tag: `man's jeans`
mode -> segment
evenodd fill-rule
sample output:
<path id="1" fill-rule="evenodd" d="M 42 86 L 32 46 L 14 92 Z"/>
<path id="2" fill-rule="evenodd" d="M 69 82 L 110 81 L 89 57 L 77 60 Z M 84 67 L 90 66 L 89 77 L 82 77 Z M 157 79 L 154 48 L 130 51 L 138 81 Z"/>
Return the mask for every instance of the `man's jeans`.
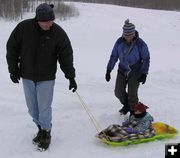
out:
<path id="1" fill-rule="evenodd" d="M 52 110 L 51 106 L 53 97 L 54 88 L 55 80 L 54 80 L 35 82 L 31 80 L 26 79 L 22 79 L 23 83 L 24 92 L 27 106 L 30 114 L 32 116 L 33 120 L 36 124 L 36 125 L 40 125 L 42 129 L 51 129 L 52 125 L 51 120 L 52 122 Z"/>

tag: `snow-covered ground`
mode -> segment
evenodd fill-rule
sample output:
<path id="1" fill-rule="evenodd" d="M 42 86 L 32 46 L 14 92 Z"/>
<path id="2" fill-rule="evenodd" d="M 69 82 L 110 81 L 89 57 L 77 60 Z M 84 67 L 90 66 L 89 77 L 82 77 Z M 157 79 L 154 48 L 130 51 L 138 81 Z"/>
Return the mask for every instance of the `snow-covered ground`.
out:
<path id="1" fill-rule="evenodd" d="M 75 64 L 78 87 L 78 92 L 85 102 L 102 128 L 106 128 L 110 124 L 123 122 L 123 118 L 118 112 L 121 106 L 119 102 L 113 94 L 116 75 L 116 70 L 113 71 L 111 80 L 108 84 L 104 78 L 107 63 L 113 46 L 115 41 L 122 33 L 122 28 L 124 21 L 128 18 L 135 24 L 140 35 L 148 44 L 151 55 L 151 65 L 146 84 L 140 87 L 139 92 L 140 100 L 150 107 L 149 111 L 154 117 L 155 121 L 161 121 L 169 124 L 180 130 L 180 97 L 180 52 L 180 12 L 139 9 L 109 5 L 78 3 L 74 3 L 80 12 L 80 16 L 62 22 L 57 19 L 56 22 L 64 28 L 71 40 L 74 51 Z M 173 139 L 153 142 L 144 144 L 134 145 L 127 147 L 114 147 L 108 146 L 98 141 L 94 136 L 97 132 L 91 123 L 88 116 L 82 107 L 77 96 L 68 90 L 69 82 L 65 79 L 62 72 L 58 71 L 55 88 L 55 92 L 53 104 L 53 118 L 52 141 L 49 151 L 43 152 L 37 152 L 31 142 L 32 139 L 37 130 L 28 114 L 24 98 L 22 87 L 22 83 L 18 84 L 13 84 L 9 78 L 5 56 L 6 54 L 6 43 L 10 33 L 18 22 L 7 22 L 0 20 L 1 31 L 0 42 L 0 100 L 0 121 L 0 157 L 5 158 L 57 158 L 61 157 L 74 158 L 117 158 L 121 157 L 126 158 L 134 158 L 141 157 L 148 158 L 152 157 L 161 158 L 165 156 L 165 143 L 175 143 L 180 142 L 180 136 Z M 27 18 L 35 16 L 32 14 L 27 14 Z"/>

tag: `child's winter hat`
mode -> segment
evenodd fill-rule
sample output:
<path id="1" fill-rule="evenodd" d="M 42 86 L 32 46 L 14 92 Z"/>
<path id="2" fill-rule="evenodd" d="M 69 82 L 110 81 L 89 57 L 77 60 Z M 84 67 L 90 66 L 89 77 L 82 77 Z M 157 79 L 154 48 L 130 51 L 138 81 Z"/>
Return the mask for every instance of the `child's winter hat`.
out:
<path id="1" fill-rule="evenodd" d="M 36 15 L 35 17 L 37 21 L 42 22 L 49 21 L 53 21 L 55 19 L 54 10 L 53 12 L 54 5 L 52 4 L 50 5 L 46 3 L 43 3 L 39 5 L 36 9 Z"/>
<path id="2" fill-rule="evenodd" d="M 132 108 L 133 108 L 133 112 L 134 111 L 146 112 L 146 109 L 150 108 L 149 107 L 140 102 L 136 104 L 134 104 Z"/>
<path id="3" fill-rule="evenodd" d="M 123 36 L 126 37 L 131 36 L 135 36 L 135 25 L 129 22 L 129 19 L 127 19 L 124 24 L 123 29 Z"/>

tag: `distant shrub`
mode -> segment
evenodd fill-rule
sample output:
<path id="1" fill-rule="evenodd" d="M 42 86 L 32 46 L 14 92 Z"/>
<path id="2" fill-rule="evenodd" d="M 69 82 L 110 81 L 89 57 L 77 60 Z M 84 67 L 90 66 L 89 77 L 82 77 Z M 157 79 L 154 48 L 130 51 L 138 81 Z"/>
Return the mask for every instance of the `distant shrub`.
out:
<path id="1" fill-rule="evenodd" d="M 71 17 L 78 16 L 79 14 L 78 10 L 75 8 L 74 4 L 70 3 L 65 3 L 62 1 L 60 2 L 58 2 L 57 5 L 56 4 L 54 10 L 56 14 L 56 17 L 60 19 L 61 20 L 66 20 L 66 19 Z"/>

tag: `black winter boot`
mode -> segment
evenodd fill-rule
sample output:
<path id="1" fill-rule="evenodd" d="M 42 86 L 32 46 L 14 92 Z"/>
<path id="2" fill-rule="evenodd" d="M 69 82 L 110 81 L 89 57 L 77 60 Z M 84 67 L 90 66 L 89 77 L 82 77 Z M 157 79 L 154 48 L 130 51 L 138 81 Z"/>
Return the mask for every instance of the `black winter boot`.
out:
<path id="1" fill-rule="evenodd" d="M 126 98 L 124 102 L 123 103 L 122 102 L 123 106 L 119 111 L 121 116 L 122 115 L 126 115 L 129 111 L 130 113 L 131 109 L 128 103 L 128 95 L 126 92 Z"/>
<path id="2" fill-rule="evenodd" d="M 38 147 L 40 151 L 46 151 L 44 150 L 48 149 L 49 146 L 51 141 L 51 130 L 48 131 L 43 129 L 41 131 L 41 135 L 39 140 Z"/>
<path id="3" fill-rule="evenodd" d="M 38 127 L 38 131 L 37 135 L 33 138 L 32 142 L 34 143 L 32 144 L 38 144 L 41 136 L 42 130 L 40 125 L 36 126 Z"/>
<path id="4" fill-rule="evenodd" d="M 128 105 L 123 105 L 123 106 L 119 111 L 121 115 L 125 115 L 132 110 L 130 108 Z"/>

